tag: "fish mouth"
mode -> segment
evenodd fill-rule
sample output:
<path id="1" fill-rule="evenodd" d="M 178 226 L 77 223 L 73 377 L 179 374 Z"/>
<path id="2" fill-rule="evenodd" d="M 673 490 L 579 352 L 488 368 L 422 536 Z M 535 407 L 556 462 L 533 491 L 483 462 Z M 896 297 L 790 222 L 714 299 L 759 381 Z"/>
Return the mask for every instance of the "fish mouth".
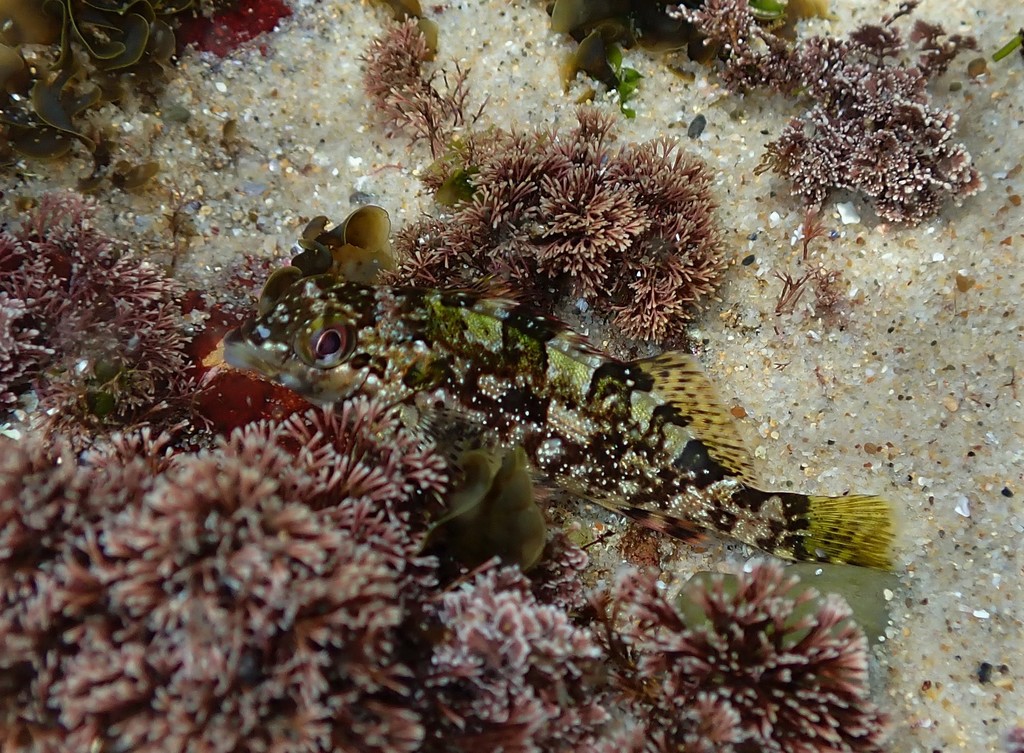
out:
<path id="1" fill-rule="evenodd" d="M 252 344 L 242 331 L 242 326 L 228 331 L 223 340 L 223 353 L 225 362 L 232 367 L 253 371 L 266 372 L 269 366 L 260 349 Z"/>
<path id="2" fill-rule="evenodd" d="M 264 379 L 276 382 L 298 394 L 317 403 L 316 396 L 309 379 L 291 372 L 286 366 L 286 356 L 256 344 L 246 331 L 249 327 L 244 324 L 240 327 L 230 330 L 223 338 L 223 356 L 226 363 L 233 367 L 251 372 Z"/>

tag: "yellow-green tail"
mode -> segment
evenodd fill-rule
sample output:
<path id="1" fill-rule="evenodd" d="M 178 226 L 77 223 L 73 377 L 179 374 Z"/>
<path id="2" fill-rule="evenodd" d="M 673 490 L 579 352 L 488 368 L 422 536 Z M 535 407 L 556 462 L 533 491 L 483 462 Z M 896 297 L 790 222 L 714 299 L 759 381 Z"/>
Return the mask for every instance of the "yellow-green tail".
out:
<path id="1" fill-rule="evenodd" d="M 802 504 L 786 505 L 795 512 L 805 506 L 803 516 L 797 515 L 790 533 L 797 533 L 794 551 L 795 559 L 850 564 L 886 570 L 893 569 L 892 548 L 894 525 L 891 506 L 884 498 L 868 495 L 854 495 L 842 497 L 831 497 L 796 494 L 786 496 L 801 498 Z"/>

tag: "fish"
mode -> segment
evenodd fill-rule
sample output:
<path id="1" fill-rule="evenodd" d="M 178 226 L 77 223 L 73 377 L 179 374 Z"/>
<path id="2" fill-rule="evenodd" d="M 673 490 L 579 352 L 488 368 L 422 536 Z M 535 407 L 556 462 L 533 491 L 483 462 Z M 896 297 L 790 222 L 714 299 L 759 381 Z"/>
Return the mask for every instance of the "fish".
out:
<path id="1" fill-rule="evenodd" d="M 267 284 L 256 314 L 224 337 L 224 358 L 229 365 L 256 372 L 297 392 L 316 404 L 330 406 L 362 393 L 408 410 L 412 425 L 424 427 L 450 415 L 504 448 L 523 447 L 533 469 L 553 485 L 678 539 L 691 540 L 714 534 L 734 539 L 784 559 L 849 564 L 885 570 L 892 569 L 893 513 L 889 501 L 874 495 L 823 496 L 763 488 L 735 422 L 696 357 L 682 351 L 622 361 L 606 354 L 560 322 L 509 296 L 493 294 L 485 288 L 445 289 L 354 282 L 330 273 L 306 275 L 293 272 Z"/>

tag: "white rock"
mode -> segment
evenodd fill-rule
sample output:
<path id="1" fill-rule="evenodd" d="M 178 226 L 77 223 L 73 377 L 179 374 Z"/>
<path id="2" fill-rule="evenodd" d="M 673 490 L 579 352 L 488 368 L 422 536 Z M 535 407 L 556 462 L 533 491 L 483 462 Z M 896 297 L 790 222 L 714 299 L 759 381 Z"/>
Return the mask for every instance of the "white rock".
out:
<path id="1" fill-rule="evenodd" d="M 842 203 L 837 203 L 836 208 L 840 216 L 841 221 L 845 224 L 855 224 L 860 222 L 861 218 L 853 202 L 846 202 Z"/>

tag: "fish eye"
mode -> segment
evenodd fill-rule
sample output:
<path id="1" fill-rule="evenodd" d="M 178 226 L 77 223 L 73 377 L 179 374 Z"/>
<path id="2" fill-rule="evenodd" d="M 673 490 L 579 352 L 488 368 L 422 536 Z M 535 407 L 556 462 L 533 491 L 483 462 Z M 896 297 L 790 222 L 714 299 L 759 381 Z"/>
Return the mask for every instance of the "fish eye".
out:
<path id="1" fill-rule="evenodd" d="M 308 365 L 317 368 L 330 368 L 344 361 L 354 350 L 356 337 L 352 327 L 343 323 L 331 323 L 312 330 L 297 349 L 300 356 Z"/>

